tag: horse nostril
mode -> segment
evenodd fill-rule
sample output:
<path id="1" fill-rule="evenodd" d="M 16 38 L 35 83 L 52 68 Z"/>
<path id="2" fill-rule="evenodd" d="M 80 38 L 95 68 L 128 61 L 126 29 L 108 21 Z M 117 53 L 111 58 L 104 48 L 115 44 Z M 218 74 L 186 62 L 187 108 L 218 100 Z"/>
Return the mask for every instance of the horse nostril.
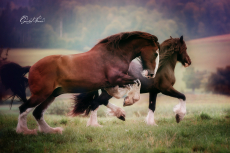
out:
<path id="1" fill-rule="evenodd" d="M 150 74 L 150 77 L 153 77 L 154 75 L 155 74 Z"/>

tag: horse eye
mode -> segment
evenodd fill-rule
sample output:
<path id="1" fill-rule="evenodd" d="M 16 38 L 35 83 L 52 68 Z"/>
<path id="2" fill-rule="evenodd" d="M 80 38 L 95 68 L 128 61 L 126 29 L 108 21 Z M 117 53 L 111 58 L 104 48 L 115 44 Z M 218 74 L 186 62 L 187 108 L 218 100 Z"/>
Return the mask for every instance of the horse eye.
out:
<path id="1" fill-rule="evenodd" d="M 158 54 L 158 53 L 154 53 L 154 54 L 157 58 Z"/>

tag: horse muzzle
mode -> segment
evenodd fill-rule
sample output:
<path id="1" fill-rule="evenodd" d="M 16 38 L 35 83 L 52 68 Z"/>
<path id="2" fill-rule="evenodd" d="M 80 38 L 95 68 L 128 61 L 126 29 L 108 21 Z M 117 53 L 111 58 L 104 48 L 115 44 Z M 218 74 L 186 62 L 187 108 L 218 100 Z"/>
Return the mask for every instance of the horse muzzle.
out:
<path id="1" fill-rule="evenodd" d="M 185 59 L 184 64 L 183 62 L 184 67 L 187 67 L 191 65 L 191 59 L 187 56 Z"/>
<path id="2" fill-rule="evenodd" d="M 143 70 L 141 74 L 142 74 L 142 76 L 149 79 L 154 78 L 156 74 L 154 73 L 152 73 L 147 70 Z"/>

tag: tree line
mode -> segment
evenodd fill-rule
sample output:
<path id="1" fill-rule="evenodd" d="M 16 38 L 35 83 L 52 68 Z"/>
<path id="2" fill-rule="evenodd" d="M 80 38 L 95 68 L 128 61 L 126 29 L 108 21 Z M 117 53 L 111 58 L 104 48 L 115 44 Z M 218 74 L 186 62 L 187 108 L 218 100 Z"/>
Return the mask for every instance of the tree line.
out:
<path id="1" fill-rule="evenodd" d="M 206 92 L 210 92 L 218 94 L 230 95 L 230 66 L 226 66 L 225 68 L 217 68 L 217 71 L 214 73 L 210 73 L 206 71 L 201 71 L 197 70 L 193 67 L 186 68 L 185 72 L 184 72 L 182 80 L 185 81 L 186 85 L 186 86 L 188 89 L 192 89 L 193 92 L 197 89 L 203 88 Z"/>

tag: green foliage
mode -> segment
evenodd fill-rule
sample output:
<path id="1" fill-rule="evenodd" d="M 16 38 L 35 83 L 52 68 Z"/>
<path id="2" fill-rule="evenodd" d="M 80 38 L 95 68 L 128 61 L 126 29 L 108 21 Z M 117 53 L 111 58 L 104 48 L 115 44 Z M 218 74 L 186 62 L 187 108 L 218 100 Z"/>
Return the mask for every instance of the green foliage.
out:
<path id="1" fill-rule="evenodd" d="M 207 114 L 202 112 L 200 115 L 200 118 L 203 120 L 210 120 L 212 118 Z"/>
<path id="2" fill-rule="evenodd" d="M 63 101 L 56 101 L 54 102 L 50 105 L 46 111 L 46 114 L 61 115 L 65 115 L 69 113 L 71 106 L 71 104 Z"/>
<path id="3" fill-rule="evenodd" d="M 184 72 L 182 80 L 185 81 L 186 85 L 186 87 L 193 90 L 193 93 L 195 89 L 199 89 L 201 85 L 203 78 L 204 80 L 204 75 L 208 73 L 205 71 L 195 71 L 194 67 L 189 67 L 187 68 L 186 68 L 185 72 Z"/>
<path id="4" fill-rule="evenodd" d="M 216 73 L 212 73 L 208 80 L 206 88 L 206 90 L 211 91 L 215 93 L 221 94 L 230 95 L 230 66 L 225 67 L 227 68 L 218 68 Z"/>
<path id="5" fill-rule="evenodd" d="M 62 124 L 66 125 L 68 121 L 68 120 L 63 118 L 63 119 L 60 120 L 60 124 Z"/>
<path id="6" fill-rule="evenodd" d="M 1 31 L 0 40 L 2 46 L 25 48 L 23 47 L 32 48 L 68 48 L 82 50 L 88 46 L 93 47 L 93 44 L 99 40 L 109 35 L 124 31 L 132 31 L 137 30 L 149 32 L 156 35 L 162 41 L 169 37 L 170 35 L 175 36 L 181 35 L 181 33 L 186 33 L 186 37 L 190 39 L 211 36 L 221 34 L 226 34 L 230 32 L 228 26 L 230 23 L 229 17 L 230 11 L 227 0 L 208 2 L 210 1 L 184 1 L 178 0 L 175 2 L 168 0 L 162 0 L 158 3 L 152 0 L 147 0 L 143 1 L 137 0 L 118 0 L 114 1 L 98 0 L 81 1 L 71 0 L 29 0 L 29 6 L 16 0 L 0 0 L 6 3 L 1 4 L 0 13 L 0 27 Z M 28 19 L 40 17 L 45 18 L 45 22 L 39 23 L 21 24 L 19 20 L 24 15 L 28 15 Z M 198 9 L 200 7 L 203 9 Z"/>

